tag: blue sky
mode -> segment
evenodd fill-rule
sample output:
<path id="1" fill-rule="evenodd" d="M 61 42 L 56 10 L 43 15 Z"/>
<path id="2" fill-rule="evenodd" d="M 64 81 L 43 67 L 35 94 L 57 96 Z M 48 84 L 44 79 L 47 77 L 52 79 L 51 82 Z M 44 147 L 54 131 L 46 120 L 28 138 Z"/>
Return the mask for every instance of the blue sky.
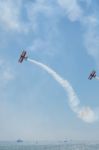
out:
<path id="1" fill-rule="evenodd" d="M 99 70 L 99 34 L 99 16 L 98 9 L 99 3 L 97 0 L 91 1 L 93 0 L 55 0 L 57 1 L 49 0 L 17 0 L 16 2 L 12 0 L 0 0 L 0 66 L 0 130 L 0 140 L 16 140 L 17 138 L 21 138 L 25 140 L 63 140 L 67 138 L 70 139 L 86 139 L 95 140 L 99 138 L 99 123 L 98 119 L 99 113 L 99 91 L 98 93 L 99 85 L 99 80 L 88 81 L 88 76 L 91 70 L 97 70 L 97 77 Z M 68 92 L 64 90 L 62 86 L 51 77 L 46 71 L 35 65 L 27 61 L 22 64 L 17 63 L 20 54 L 23 49 L 27 50 L 28 57 L 43 63 L 47 65 L 55 71 L 65 80 L 69 82 L 79 99 L 81 109 L 84 110 L 88 107 L 88 113 L 83 116 L 88 119 L 82 119 L 82 115 L 80 112 L 80 116 L 71 109 L 69 102 Z M 86 115 L 90 115 L 90 113 L 94 115 L 89 119 Z"/>

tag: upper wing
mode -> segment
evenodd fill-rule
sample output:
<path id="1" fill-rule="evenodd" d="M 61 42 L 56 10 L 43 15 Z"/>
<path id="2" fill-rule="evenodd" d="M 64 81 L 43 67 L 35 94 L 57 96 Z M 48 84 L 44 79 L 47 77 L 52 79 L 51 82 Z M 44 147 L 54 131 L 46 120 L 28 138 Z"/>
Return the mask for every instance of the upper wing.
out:
<path id="1" fill-rule="evenodd" d="M 23 51 L 21 55 L 23 57 L 25 57 L 26 53 L 26 51 Z"/>

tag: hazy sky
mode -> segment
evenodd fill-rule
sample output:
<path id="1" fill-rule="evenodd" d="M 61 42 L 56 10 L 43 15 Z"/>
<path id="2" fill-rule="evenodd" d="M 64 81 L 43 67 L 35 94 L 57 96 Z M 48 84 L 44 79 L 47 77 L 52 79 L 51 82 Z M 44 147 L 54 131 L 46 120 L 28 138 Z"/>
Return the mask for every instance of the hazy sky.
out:
<path id="1" fill-rule="evenodd" d="M 98 121 L 99 113 L 99 80 L 88 80 L 88 76 L 94 68 L 97 72 L 97 77 L 99 74 L 99 12 L 99 0 L 37 0 L 0 0 L 0 140 L 15 140 L 19 138 L 26 140 L 63 140 L 67 138 L 70 139 L 88 139 L 93 140 L 99 139 L 99 119 Z M 24 48 L 27 52 L 29 57 L 45 64 L 51 68 L 65 80 L 69 83 L 79 100 L 79 110 L 75 111 L 69 103 L 70 100 L 68 96 L 68 87 L 67 91 L 44 70 L 40 67 L 27 61 L 22 64 L 18 64 L 19 55 Z"/>

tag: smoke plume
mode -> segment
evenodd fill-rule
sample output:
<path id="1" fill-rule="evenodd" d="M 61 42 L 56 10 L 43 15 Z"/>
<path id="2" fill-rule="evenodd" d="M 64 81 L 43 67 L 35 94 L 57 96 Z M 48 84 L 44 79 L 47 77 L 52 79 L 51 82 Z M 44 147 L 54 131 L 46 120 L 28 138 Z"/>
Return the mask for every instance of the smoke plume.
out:
<path id="1" fill-rule="evenodd" d="M 29 59 L 28 57 L 28 61 L 32 63 L 37 65 L 46 71 L 60 84 L 67 93 L 68 98 L 69 102 L 69 105 L 72 111 L 76 113 L 77 117 L 78 117 L 84 121 L 88 123 L 92 123 L 96 121 L 98 119 L 96 114 L 91 108 L 87 106 L 88 107 L 82 107 L 81 108 L 79 99 L 70 83 L 66 80 L 65 80 L 60 76 L 53 70 L 46 65 L 42 63 L 35 60 Z"/>
<path id="2" fill-rule="evenodd" d="M 99 77 L 97 76 L 96 75 L 95 79 L 99 80 Z"/>

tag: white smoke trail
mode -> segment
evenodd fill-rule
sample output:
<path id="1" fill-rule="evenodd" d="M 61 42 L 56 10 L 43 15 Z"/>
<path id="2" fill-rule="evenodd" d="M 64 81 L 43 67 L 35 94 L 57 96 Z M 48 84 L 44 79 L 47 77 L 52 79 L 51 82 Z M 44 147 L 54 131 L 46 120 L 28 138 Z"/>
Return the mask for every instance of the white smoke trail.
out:
<path id="1" fill-rule="evenodd" d="M 79 99 L 74 90 L 70 84 L 67 80 L 65 80 L 57 74 L 57 73 L 47 66 L 39 62 L 28 58 L 27 60 L 30 62 L 31 62 L 37 65 L 48 72 L 64 89 L 67 93 L 69 101 L 70 109 L 71 107 L 72 111 L 76 113 L 79 118 L 88 123 L 92 123 L 98 119 L 98 118 L 94 111 L 90 109 L 92 108 L 88 107 L 81 107 L 79 106 L 80 102 Z"/>
<path id="2" fill-rule="evenodd" d="M 95 79 L 99 80 L 99 77 L 96 76 Z"/>

